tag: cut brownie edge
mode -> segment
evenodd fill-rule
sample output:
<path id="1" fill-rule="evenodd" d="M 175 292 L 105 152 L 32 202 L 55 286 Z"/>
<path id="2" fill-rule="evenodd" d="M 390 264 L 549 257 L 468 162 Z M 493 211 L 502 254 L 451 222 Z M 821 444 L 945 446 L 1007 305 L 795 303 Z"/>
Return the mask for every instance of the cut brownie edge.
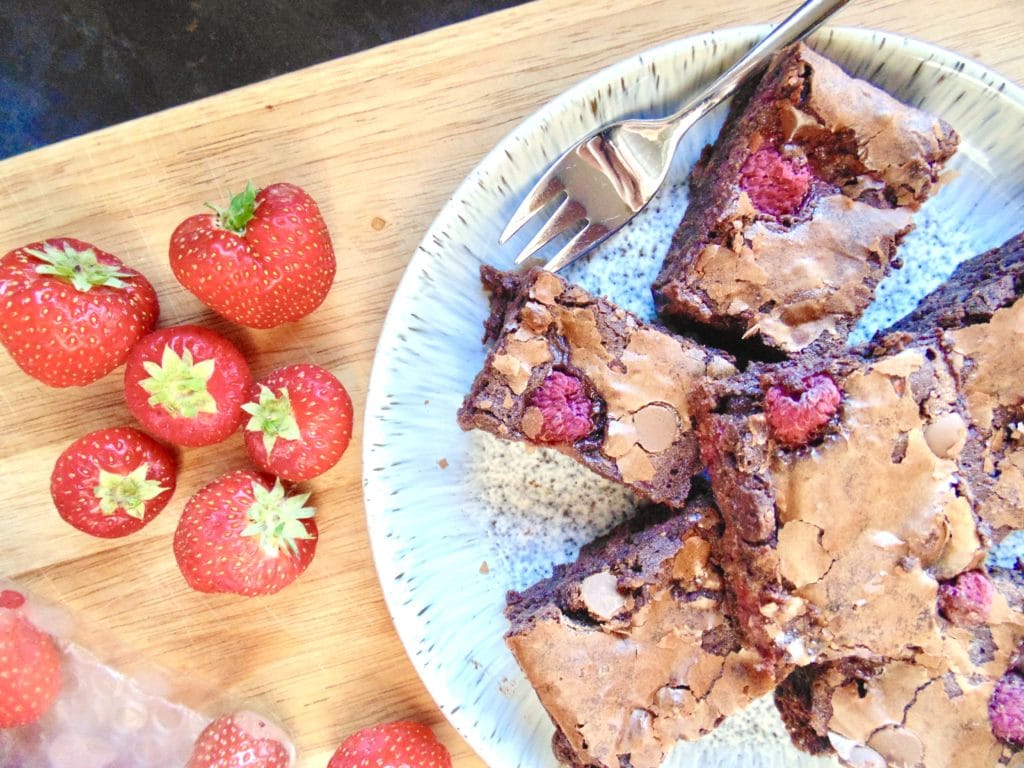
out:
<path id="1" fill-rule="evenodd" d="M 941 286 L 923 299 L 912 312 L 875 336 L 873 343 L 876 347 L 893 333 L 926 334 L 937 328 L 952 329 L 989 321 L 997 310 L 1010 306 L 1024 294 L 1024 231 L 1012 237 L 1001 245 L 961 263 Z"/>
<path id="2" fill-rule="evenodd" d="M 489 314 L 484 324 L 484 333 L 481 341 L 485 345 L 497 339 L 505 322 L 505 314 L 519 292 L 522 280 L 522 276 L 516 273 L 500 270 L 484 263 L 480 268 L 481 281 L 489 302 Z"/>

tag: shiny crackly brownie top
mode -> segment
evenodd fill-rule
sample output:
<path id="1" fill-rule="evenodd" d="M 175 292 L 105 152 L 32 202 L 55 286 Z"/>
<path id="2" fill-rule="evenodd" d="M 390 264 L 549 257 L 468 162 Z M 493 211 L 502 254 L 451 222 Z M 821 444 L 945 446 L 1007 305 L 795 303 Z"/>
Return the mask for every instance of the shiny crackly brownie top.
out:
<path id="1" fill-rule="evenodd" d="M 844 764 L 858 768 L 908 766 L 914 768 L 990 768 L 1001 765 L 1021 765 L 1024 760 L 1024 588 L 1023 572 L 996 568 L 990 574 L 982 570 L 968 571 L 940 589 L 941 653 L 922 652 L 904 660 L 870 665 L 850 659 L 800 670 L 777 689 L 776 702 L 798 746 L 813 753 L 835 752 Z"/>
<path id="2" fill-rule="evenodd" d="M 939 582 L 978 565 L 984 558 L 983 543 L 956 463 L 968 429 L 959 411 L 956 384 L 951 370 L 933 346 L 909 348 L 878 360 L 837 359 L 766 366 L 729 383 L 735 394 L 720 396 L 700 426 L 702 445 L 718 501 L 727 522 L 727 562 L 745 623 L 764 646 L 790 665 L 857 654 L 872 658 L 904 658 L 916 648 L 939 654 L 942 642 L 936 607 Z M 735 391 L 747 387 L 744 407 Z"/>
<path id="3" fill-rule="evenodd" d="M 510 593 L 507 612 L 512 626 L 505 639 L 558 729 L 555 739 L 557 753 L 574 765 L 620 767 L 624 755 L 633 768 L 657 768 L 675 740 L 694 739 L 716 727 L 721 720 L 772 689 L 774 681 L 759 655 L 739 642 L 737 627 L 725 614 L 722 580 L 710 554 L 719 532 L 718 514 L 708 501 L 696 498 L 682 511 L 650 510 L 583 549 L 577 562 L 556 567 L 553 575 L 522 593 Z"/>
<path id="4" fill-rule="evenodd" d="M 1024 301 L 1007 292 L 1004 306 L 991 308 L 984 321 L 918 336 L 899 334 L 876 341 L 875 357 L 807 358 L 754 369 L 730 381 L 709 385 L 700 399 L 702 448 L 725 520 L 732 579 L 745 621 L 765 648 L 777 651 L 784 662 L 798 664 L 853 656 L 871 659 L 906 659 L 916 654 L 942 655 L 945 641 L 937 603 L 944 584 L 983 563 L 989 544 L 1024 526 L 1024 382 L 1016 365 L 1024 350 Z"/>
<path id="5" fill-rule="evenodd" d="M 977 497 L 976 509 L 995 540 L 999 540 L 1012 530 L 1024 528 L 1024 378 L 1021 374 L 1020 362 L 1024 357 L 1024 298 L 1010 306 L 996 310 L 990 321 L 948 331 L 943 336 L 955 369 L 961 381 L 967 416 L 973 428 L 973 439 L 969 442 L 967 455 L 970 460 L 969 481 Z"/>
<path id="6" fill-rule="evenodd" d="M 975 509 L 987 538 L 997 543 L 1013 530 L 1024 528 L 1024 377 L 1018 376 L 1018 363 L 1024 352 L 1024 232 L 995 248 L 960 264 L 944 284 L 926 297 L 911 314 L 894 325 L 895 330 L 875 339 L 875 349 L 884 352 L 918 336 L 938 334 L 937 340 L 957 379 L 964 417 L 971 427 L 959 461 L 961 473 L 969 484 Z"/>
<path id="7" fill-rule="evenodd" d="M 626 311 L 550 273 L 536 268 L 521 277 L 483 266 L 482 277 L 492 296 L 492 315 L 486 331 L 496 341 L 459 412 L 459 424 L 465 429 L 478 428 L 503 438 L 545 445 L 561 450 L 602 475 L 624 483 L 655 502 L 682 505 L 688 495 L 691 476 L 700 471 L 688 402 L 689 394 L 699 381 L 724 376 L 736 371 L 730 360 L 689 340 L 645 324 Z"/>
<path id="8" fill-rule="evenodd" d="M 853 79 L 834 64 L 801 44 L 782 52 L 749 100 L 735 106 L 711 154 L 703 159 L 691 175 L 691 200 L 653 289 L 660 313 L 745 338 L 756 337 L 769 346 L 795 353 L 822 338 L 841 342 L 873 297 L 875 286 L 896 260 L 895 247 L 911 227 L 911 215 L 937 187 L 942 165 L 955 150 L 958 137 L 946 123 L 900 102 L 864 81 Z"/>

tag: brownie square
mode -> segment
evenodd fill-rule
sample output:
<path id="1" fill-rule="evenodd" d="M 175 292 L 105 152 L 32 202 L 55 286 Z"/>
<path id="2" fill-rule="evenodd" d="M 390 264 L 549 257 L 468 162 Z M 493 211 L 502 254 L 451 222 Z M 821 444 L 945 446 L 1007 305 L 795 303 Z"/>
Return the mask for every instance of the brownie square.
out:
<path id="1" fill-rule="evenodd" d="M 609 768 L 656 768 L 677 739 L 695 739 L 717 726 L 724 718 L 773 688 L 775 677 L 757 652 L 742 644 L 736 624 L 727 616 L 721 576 L 712 561 L 712 551 L 720 531 L 720 517 L 707 497 L 697 495 L 681 512 L 654 507 L 582 549 L 576 562 L 556 566 L 552 575 L 521 593 L 509 593 L 506 612 L 511 624 L 505 640 L 555 725 L 554 749 L 559 758 L 570 765 Z"/>
<path id="2" fill-rule="evenodd" d="M 898 266 L 897 244 L 912 229 L 912 215 L 937 187 L 944 162 L 954 153 L 959 139 L 949 124 L 900 102 L 862 80 L 855 79 L 801 43 L 778 54 L 759 83 L 736 97 L 720 136 L 692 171 L 689 203 L 652 290 L 661 317 L 715 334 L 759 341 L 768 347 L 792 354 L 819 341 L 840 346 L 874 295 L 875 288 L 891 267 Z"/>
<path id="3" fill-rule="evenodd" d="M 1024 385 L 1015 365 L 1024 351 L 1024 300 L 1019 299 L 1018 282 L 1003 279 L 1019 272 L 1019 237 L 963 264 L 943 287 L 922 302 L 920 310 L 863 351 L 839 356 L 804 354 L 783 363 L 755 365 L 739 376 L 702 386 L 693 402 L 702 452 L 725 524 L 721 564 L 734 591 L 739 620 L 755 645 L 784 664 L 798 665 L 855 658 L 877 663 L 943 653 L 943 635 L 937 600 L 942 584 L 982 564 L 991 543 L 1024 526 L 1024 432 L 1021 428 Z M 953 313 L 967 325 L 942 330 L 939 321 Z"/>
<path id="4" fill-rule="evenodd" d="M 624 484 L 654 502 L 682 507 L 688 495 L 692 476 L 702 470 L 688 406 L 689 393 L 701 380 L 729 375 L 735 370 L 731 360 L 694 342 L 646 324 L 605 299 L 594 296 L 551 273 L 535 268 L 521 277 L 482 266 L 481 273 L 486 288 L 490 291 L 492 312 L 487 324 L 485 338 L 495 342 L 457 416 L 462 429 L 481 429 L 503 439 L 552 447 L 570 456 L 598 474 Z"/>
<path id="5" fill-rule="evenodd" d="M 941 644 L 934 607 L 939 582 L 984 559 L 982 543 L 955 457 L 957 439 L 965 432 L 953 373 L 935 345 L 910 347 L 881 358 L 808 358 L 754 367 L 736 378 L 708 387 L 695 406 L 703 456 L 726 524 L 721 565 L 735 594 L 739 620 L 755 645 L 782 664 L 802 665 L 820 660 L 859 656 L 867 658 L 903 658 L 922 648 L 938 653 Z"/>

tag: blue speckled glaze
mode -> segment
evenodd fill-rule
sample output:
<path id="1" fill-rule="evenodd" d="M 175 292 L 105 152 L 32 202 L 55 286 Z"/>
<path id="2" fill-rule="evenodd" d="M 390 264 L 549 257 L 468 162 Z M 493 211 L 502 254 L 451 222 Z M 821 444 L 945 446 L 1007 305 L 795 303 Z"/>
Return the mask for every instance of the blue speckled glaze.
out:
<path id="1" fill-rule="evenodd" d="M 400 285 L 380 339 L 365 416 L 364 483 L 369 527 L 380 579 L 399 633 L 425 684 L 447 716 L 487 763 L 494 766 L 553 766 L 550 722 L 504 645 L 504 594 L 548 573 L 552 562 L 571 558 L 579 546 L 633 511 L 634 499 L 557 454 L 459 431 L 454 416 L 486 354 L 479 341 L 487 307 L 477 281 L 480 262 L 508 267 L 531 233 L 522 233 L 501 249 L 496 239 L 522 194 L 561 150 L 599 124 L 625 115 L 666 113 L 699 83 L 712 78 L 765 32 L 765 27 L 749 27 L 690 38 L 652 50 L 600 73 L 559 97 L 520 126 L 481 162 L 445 206 L 415 254 Z M 962 149 L 951 164 L 957 176 L 923 208 L 901 252 L 907 267 L 887 280 L 858 332 L 864 336 L 899 315 L 952 270 L 958 261 L 1002 242 L 1019 228 L 1024 214 L 1024 158 L 1015 139 L 1024 131 L 1024 93 L 992 72 L 939 48 L 877 32 L 834 28 L 818 33 L 812 44 L 849 71 L 947 119 L 963 137 Z M 574 265 L 566 276 L 649 319 L 653 314 L 648 289 L 685 205 L 685 178 L 702 145 L 714 138 L 724 116 L 720 113 L 697 128 L 681 148 L 668 185 L 644 213 L 590 257 Z M 769 701 L 764 699 L 705 739 L 676 747 L 666 766 L 744 767 L 837 765 L 794 752 Z"/>

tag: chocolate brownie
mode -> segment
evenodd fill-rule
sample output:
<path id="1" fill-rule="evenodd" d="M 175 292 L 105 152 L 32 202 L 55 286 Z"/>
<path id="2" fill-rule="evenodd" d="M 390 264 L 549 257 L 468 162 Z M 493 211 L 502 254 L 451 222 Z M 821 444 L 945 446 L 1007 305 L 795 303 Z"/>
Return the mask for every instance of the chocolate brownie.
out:
<path id="1" fill-rule="evenodd" d="M 804 354 L 784 363 L 754 366 L 739 377 L 703 385 L 693 403 L 702 451 L 725 523 L 722 565 L 735 592 L 739 618 L 755 645 L 789 665 L 857 657 L 876 662 L 940 652 L 944 639 L 935 600 L 941 582 L 982 563 L 989 543 L 1024 525 L 1024 430 L 1019 429 L 1024 395 L 1024 380 L 1016 375 L 1016 363 L 1024 349 L 1024 300 L 1017 299 L 1017 282 L 1003 278 L 1019 273 L 1022 251 L 1018 239 L 963 264 L 937 293 L 925 299 L 918 311 L 863 353 L 833 357 Z M 967 325 L 945 330 L 936 327 L 949 316 Z"/>
<path id="2" fill-rule="evenodd" d="M 776 703 L 796 746 L 815 754 L 836 753 L 843 764 L 858 768 L 900 766 L 919 768 L 989 768 L 1002 765 L 1021 765 L 1024 736 L 1024 572 L 995 568 L 990 572 L 974 569 L 943 585 L 939 594 L 943 643 L 940 654 L 922 653 L 911 659 L 872 664 L 853 658 L 798 669 L 776 689 Z"/>
<path id="3" fill-rule="evenodd" d="M 767 347 L 793 354 L 819 340 L 840 344 L 872 299 L 878 283 L 897 262 L 896 246 L 912 227 L 912 214 L 937 189 L 943 164 L 955 152 L 959 137 L 947 123 L 902 103 L 864 81 L 855 79 L 801 43 L 779 53 L 760 82 L 735 100 L 717 142 L 706 151 L 690 176 L 690 204 L 675 234 L 653 291 L 659 314 L 683 324 L 745 339 L 756 337 Z"/>
<path id="4" fill-rule="evenodd" d="M 642 323 L 633 315 L 537 267 L 520 277 L 484 266 L 480 271 L 486 288 L 491 292 L 491 314 L 484 338 L 495 342 L 457 416 L 462 429 L 482 429 L 500 438 L 550 446 L 570 456 L 602 476 L 619 481 L 658 504 L 684 505 L 692 478 L 701 468 L 687 400 L 697 381 L 728 375 L 735 370 L 730 360 L 691 341 Z"/>
<path id="5" fill-rule="evenodd" d="M 725 523 L 721 563 L 736 597 L 737 617 L 755 645 L 784 665 L 855 656 L 881 659 L 906 657 L 919 648 L 938 653 L 942 643 L 934 608 L 938 582 L 982 561 L 984 554 L 966 489 L 961 483 L 956 460 L 965 432 L 954 375 L 937 345 L 920 344 L 877 359 L 848 356 L 832 358 L 803 357 L 780 364 L 755 366 L 740 376 L 706 387 L 694 405 L 702 451 Z"/>
<path id="6" fill-rule="evenodd" d="M 509 593 L 506 614 L 512 624 L 505 640 L 555 725 L 553 748 L 560 760 L 572 765 L 611 768 L 656 768 L 677 739 L 695 739 L 714 728 L 727 716 L 773 688 L 775 679 L 759 655 L 741 643 L 736 625 L 725 612 L 721 575 L 712 563 L 711 551 L 720 531 L 720 519 L 708 497 L 697 494 L 682 511 L 654 507 L 582 549 L 576 562 L 555 567 L 552 575 L 521 593 Z"/>
<path id="7" fill-rule="evenodd" d="M 1024 233 L 1018 234 L 1002 245 L 961 264 L 941 287 L 925 298 L 911 314 L 894 324 L 893 331 L 874 340 L 876 350 L 888 351 L 915 334 L 926 333 L 937 325 L 942 329 L 940 343 L 955 370 L 964 401 L 964 416 L 970 428 L 960 462 L 963 473 L 968 479 L 985 536 L 997 542 L 1012 530 L 1024 528 L 1024 377 L 1020 377 L 1018 363 L 1024 352 Z"/>
<path id="8" fill-rule="evenodd" d="M 913 311 L 876 336 L 875 343 L 882 343 L 887 336 L 900 332 L 920 335 L 937 328 L 954 330 L 967 325 L 989 322 L 996 311 L 1011 305 L 1024 294 L 1024 231 L 1012 237 L 1001 245 L 960 264 L 943 284 L 919 302 Z"/>

